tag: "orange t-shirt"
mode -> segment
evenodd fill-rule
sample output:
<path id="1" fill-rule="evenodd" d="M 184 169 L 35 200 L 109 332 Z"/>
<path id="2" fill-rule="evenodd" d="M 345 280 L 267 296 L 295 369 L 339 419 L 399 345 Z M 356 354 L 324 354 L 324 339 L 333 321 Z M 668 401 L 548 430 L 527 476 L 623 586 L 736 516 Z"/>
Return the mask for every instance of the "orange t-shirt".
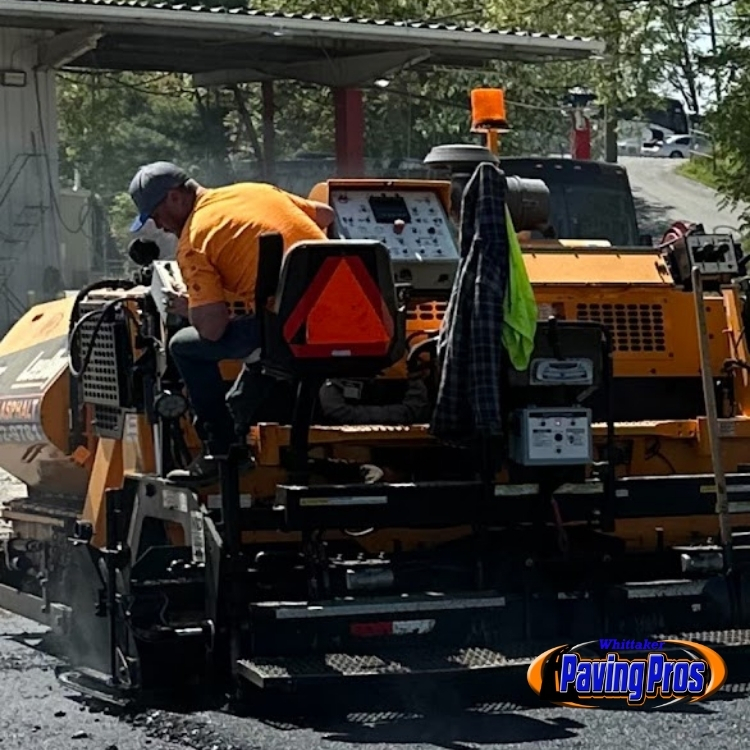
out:
<path id="1" fill-rule="evenodd" d="M 179 239 L 176 258 L 187 289 L 190 309 L 209 304 L 225 301 L 228 293 L 242 299 L 248 308 L 254 308 L 254 302 L 259 252 L 258 238 L 264 233 L 277 232 L 283 236 L 285 251 L 298 241 L 326 239 L 326 235 L 315 222 L 316 209 L 313 203 L 268 184 L 260 183 L 239 183 L 216 189 L 209 189 L 198 198 Z"/>

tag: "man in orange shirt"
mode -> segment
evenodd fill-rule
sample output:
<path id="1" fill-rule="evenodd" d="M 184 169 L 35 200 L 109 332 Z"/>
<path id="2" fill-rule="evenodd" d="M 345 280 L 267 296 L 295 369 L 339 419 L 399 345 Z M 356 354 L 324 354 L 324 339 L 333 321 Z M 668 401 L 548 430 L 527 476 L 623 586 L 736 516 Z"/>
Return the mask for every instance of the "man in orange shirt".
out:
<path id="1" fill-rule="evenodd" d="M 132 180 L 129 192 L 140 213 L 130 229 L 138 232 L 150 218 L 159 229 L 178 236 L 176 259 L 187 288 L 186 295 L 173 299 L 172 309 L 190 320 L 191 325 L 177 332 L 170 341 L 169 349 L 190 396 L 196 419 L 196 430 L 204 442 L 211 437 L 213 453 L 222 454 L 234 440 L 234 424 L 225 401 L 226 388 L 219 369 L 219 362 L 228 359 L 246 359 L 260 346 L 260 331 L 254 314 L 230 318 L 225 293 L 229 292 L 243 300 L 247 310 L 253 310 L 258 259 L 258 239 L 263 233 L 278 232 L 283 236 L 285 249 L 300 241 L 326 239 L 325 229 L 333 222 L 333 210 L 325 204 L 306 200 L 265 183 L 240 183 L 214 189 L 203 188 L 177 166 L 168 162 L 157 162 L 140 168 Z M 204 453 L 186 471 L 172 471 L 167 478 L 181 483 L 199 485 L 213 483 L 218 477 L 218 465 L 207 460 Z"/>

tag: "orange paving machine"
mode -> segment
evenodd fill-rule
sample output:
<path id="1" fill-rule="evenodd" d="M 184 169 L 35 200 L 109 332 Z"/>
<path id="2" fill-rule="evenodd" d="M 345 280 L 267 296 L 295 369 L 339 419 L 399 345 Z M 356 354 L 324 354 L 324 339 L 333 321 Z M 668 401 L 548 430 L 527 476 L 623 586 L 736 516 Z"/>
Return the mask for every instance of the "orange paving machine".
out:
<path id="1" fill-rule="evenodd" d="M 312 192 L 333 207 L 336 218 L 330 241 L 299 244 L 284 255 L 277 236 L 263 238 L 258 295 L 265 338 L 257 361 L 245 364 L 263 396 L 242 411 L 246 438 L 221 459 L 222 481 L 199 491 L 166 481 L 170 469 L 185 465 L 198 448 L 185 397 L 166 344 L 183 323 L 164 307 L 163 290 L 180 282 L 178 268 L 138 241 L 130 249 L 140 268 L 131 279 L 100 281 L 72 297 L 35 306 L 0 341 L 0 466 L 27 485 L 28 494 L 7 504 L 0 605 L 45 622 L 64 636 L 77 665 L 64 679 L 84 691 L 110 695 L 218 678 L 266 689 L 333 679 L 408 679 L 523 668 L 547 646 L 625 633 L 654 637 L 701 632 L 718 649 L 738 648 L 744 642 L 730 631 L 748 624 L 742 538 L 750 520 L 750 397 L 746 260 L 730 236 L 707 235 L 694 226 L 673 233 L 658 247 L 616 247 L 605 241 L 557 237 L 549 221 L 549 192 L 543 182 L 509 178 L 507 204 L 520 238 L 539 313 L 534 350 L 527 370 L 508 368 L 500 380 L 507 431 L 489 450 L 477 451 L 441 444 L 429 431 L 441 371 L 435 344 L 460 262 L 455 199 L 463 184 L 455 180 L 328 180 Z M 454 175 L 465 174 L 467 160 L 495 160 L 491 152 L 468 149 Z M 235 467 L 245 451 L 252 455 L 254 468 L 241 476 Z M 233 380 L 243 363 L 225 362 L 226 379 Z"/>

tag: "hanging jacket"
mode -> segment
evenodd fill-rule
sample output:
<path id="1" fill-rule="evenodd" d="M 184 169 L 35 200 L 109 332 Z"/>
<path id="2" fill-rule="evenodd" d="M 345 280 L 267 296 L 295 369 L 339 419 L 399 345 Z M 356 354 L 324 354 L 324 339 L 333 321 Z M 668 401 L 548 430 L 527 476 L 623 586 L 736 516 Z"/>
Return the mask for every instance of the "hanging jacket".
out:
<path id="1" fill-rule="evenodd" d="M 536 308 L 515 231 L 510 222 L 505 200 L 506 179 L 492 163 L 483 163 L 478 166 L 465 188 L 462 201 L 459 239 L 460 255 L 459 265 L 438 341 L 438 358 L 441 374 L 437 400 L 430 429 L 433 435 L 446 443 L 465 444 L 481 437 L 494 437 L 502 434 L 501 383 L 504 350 L 506 346 L 513 366 L 522 369 L 528 365 L 536 324 Z M 533 324 L 529 319 L 533 310 Z"/>

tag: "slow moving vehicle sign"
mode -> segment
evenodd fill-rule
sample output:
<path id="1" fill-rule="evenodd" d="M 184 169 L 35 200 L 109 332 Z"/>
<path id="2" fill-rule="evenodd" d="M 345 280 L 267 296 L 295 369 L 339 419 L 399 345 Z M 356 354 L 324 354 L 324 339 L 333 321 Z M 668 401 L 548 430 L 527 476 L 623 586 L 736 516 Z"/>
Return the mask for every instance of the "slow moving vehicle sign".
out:
<path id="1" fill-rule="evenodd" d="M 628 640 L 604 639 L 573 645 L 558 646 L 539 655 L 528 668 L 527 678 L 531 689 L 541 698 L 561 706 L 581 708 L 655 708 L 677 703 L 694 703 L 705 699 L 719 690 L 726 681 L 727 671 L 725 663 L 720 655 L 706 646 L 694 642 L 678 640 L 655 641 L 646 638 Z"/>
<path id="2" fill-rule="evenodd" d="M 394 328 L 394 322 L 382 299 L 381 292 L 362 259 L 357 257 L 329 257 L 324 260 L 309 286 L 284 325 L 284 334 L 295 357 L 340 357 L 385 356 L 390 346 Z"/>

